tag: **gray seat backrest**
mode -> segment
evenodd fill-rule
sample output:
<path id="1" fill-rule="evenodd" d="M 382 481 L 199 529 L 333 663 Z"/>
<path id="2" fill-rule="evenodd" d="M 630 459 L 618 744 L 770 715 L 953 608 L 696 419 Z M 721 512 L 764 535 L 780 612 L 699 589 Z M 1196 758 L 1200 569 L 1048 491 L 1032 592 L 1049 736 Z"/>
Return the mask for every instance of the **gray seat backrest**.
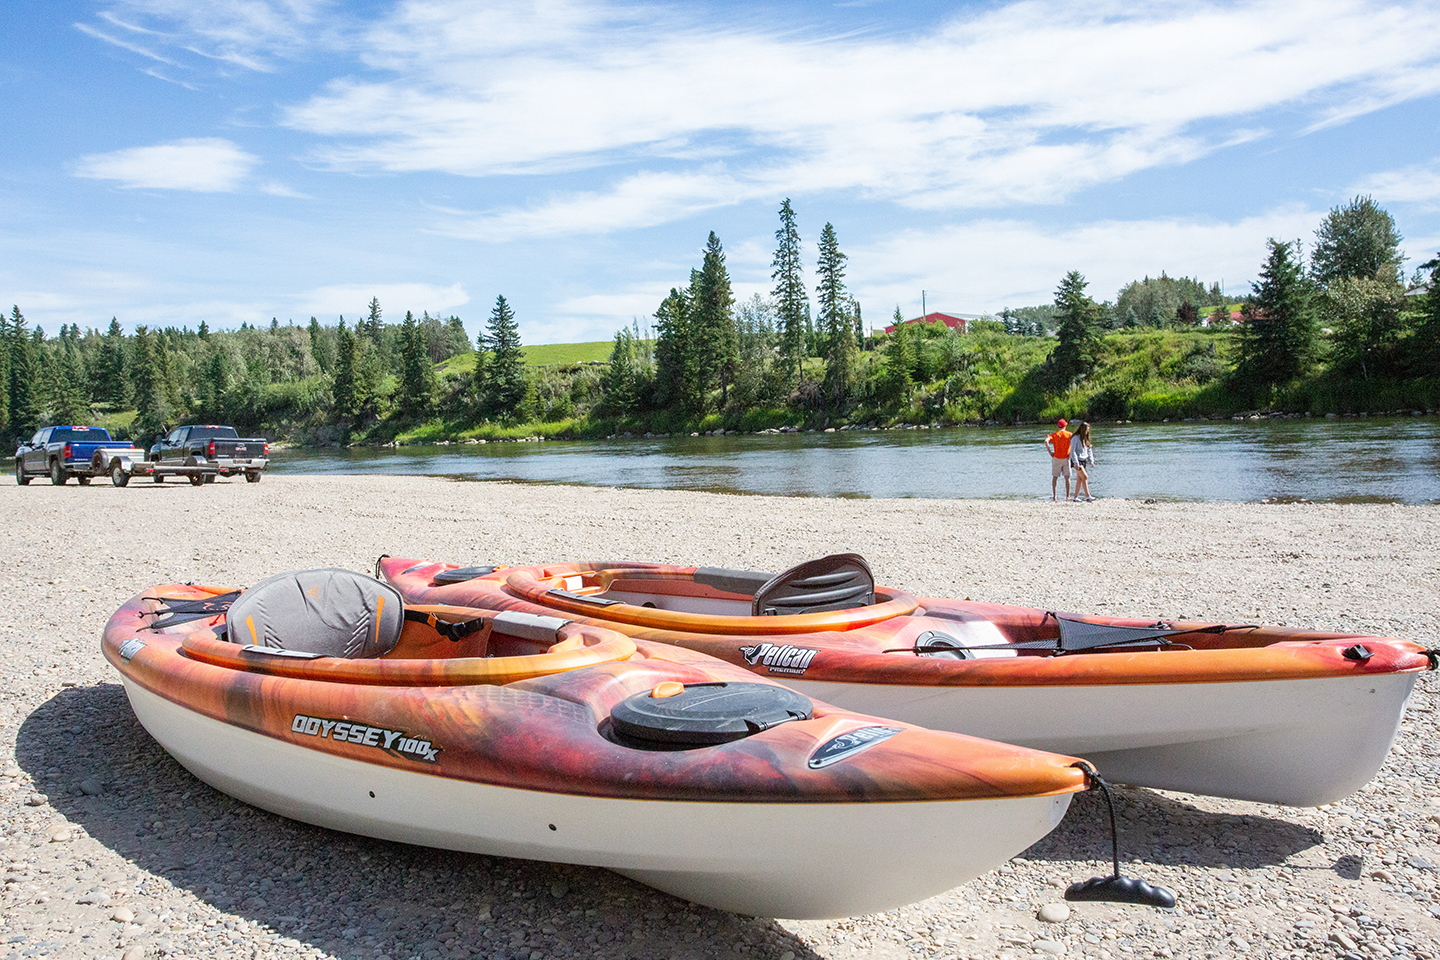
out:
<path id="1" fill-rule="evenodd" d="M 404 618 L 404 603 L 398 591 L 387 583 L 347 570 L 331 568 L 275 575 L 254 585 L 233 602 L 227 613 L 227 638 L 232 642 L 313 655 L 352 659 L 378 657 L 392 651 L 398 642 Z"/>
<path id="2" fill-rule="evenodd" d="M 875 602 L 873 576 L 865 560 L 856 553 L 844 553 L 802 563 L 776 576 L 756 591 L 752 605 L 752 616 L 787 615 L 869 606 Z"/>

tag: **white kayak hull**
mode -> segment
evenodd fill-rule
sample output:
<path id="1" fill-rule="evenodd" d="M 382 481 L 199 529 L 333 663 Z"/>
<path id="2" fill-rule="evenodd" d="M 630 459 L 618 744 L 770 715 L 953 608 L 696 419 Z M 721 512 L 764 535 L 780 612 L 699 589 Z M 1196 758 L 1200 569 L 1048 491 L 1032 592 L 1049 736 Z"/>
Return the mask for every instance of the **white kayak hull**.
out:
<path id="1" fill-rule="evenodd" d="M 1315 806 L 1339 800 L 1359 789 L 1373 777 L 1387 757 L 1418 674 L 1411 672 L 1328 678 L 1239 682 L 1047 686 L 914 686 L 813 681 L 790 677 L 785 681 L 803 694 L 852 710 L 943 730 L 1088 758 L 1107 779 L 1137 785 L 1294 806 Z"/>
<path id="2" fill-rule="evenodd" d="M 209 718 L 151 692 L 126 678 L 126 690 L 138 720 L 166 751 L 201 780 L 236 798 L 285 817 L 351 833 L 426 846 L 493 855 L 605 867 L 666 892 L 697 903 L 745 914 L 799 919 L 850 916 L 885 910 L 944 892 L 999 865 L 1052 831 L 1067 810 L 1071 795 L 934 802 L 874 803 L 735 803 L 612 799 L 524 790 L 415 773 L 318 752 Z"/>

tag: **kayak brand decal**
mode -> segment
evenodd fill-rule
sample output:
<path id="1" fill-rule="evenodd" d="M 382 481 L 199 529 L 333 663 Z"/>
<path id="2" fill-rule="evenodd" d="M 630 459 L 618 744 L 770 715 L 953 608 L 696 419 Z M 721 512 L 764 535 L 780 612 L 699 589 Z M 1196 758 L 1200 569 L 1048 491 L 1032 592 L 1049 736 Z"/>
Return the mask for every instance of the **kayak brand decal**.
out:
<path id="1" fill-rule="evenodd" d="M 779 645 L 768 642 L 741 647 L 740 651 L 746 663 L 752 666 L 763 665 L 772 673 L 803 675 L 819 651 L 815 649 L 795 646 L 788 644 Z"/>
<path id="2" fill-rule="evenodd" d="M 391 730 L 353 721 L 340 721 L 295 714 L 291 727 L 291 731 L 304 735 L 330 739 L 335 742 L 346 742 L 380 749 L 390 754 L 421 762 L 436 763 L 438 755 L 442 748 L 432 745 L 429 741 L 413 737 L 402 731 Z"/>
<path id="3" fill-rule="evenodd" d="M 129 662 L 142 649 L 146 646 L 145 641 L 132 637 L 120 645 L 119 649 L 119 653 L 123 660 Z"/>
<path id="4" fill-rule="evenodd" d="M 848 758 L 877 744 L 901 732 L 901 728 L 878 726 L 866 726 L 837 736 L 825 742 L 812 754 L 807 763 L 809 769 L 819 769 Z"/>

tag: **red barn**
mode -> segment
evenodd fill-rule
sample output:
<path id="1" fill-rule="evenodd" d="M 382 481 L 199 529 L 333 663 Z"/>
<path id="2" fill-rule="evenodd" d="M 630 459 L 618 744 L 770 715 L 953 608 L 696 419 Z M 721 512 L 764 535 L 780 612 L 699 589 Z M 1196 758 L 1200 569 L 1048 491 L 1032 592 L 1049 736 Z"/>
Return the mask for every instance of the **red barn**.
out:
<path id="1" fill-rule="evenodd" d="M 906 320 L 906 324 L 922 322 L 930 323 L 941 322 L 962 334 L 966 333 L 967 325 L 967 317 L 938 312 L 930 312 L 923 316 Z M 896 326 L 892 324 L 884 328 L 886 334 L 895 332 Z"/>

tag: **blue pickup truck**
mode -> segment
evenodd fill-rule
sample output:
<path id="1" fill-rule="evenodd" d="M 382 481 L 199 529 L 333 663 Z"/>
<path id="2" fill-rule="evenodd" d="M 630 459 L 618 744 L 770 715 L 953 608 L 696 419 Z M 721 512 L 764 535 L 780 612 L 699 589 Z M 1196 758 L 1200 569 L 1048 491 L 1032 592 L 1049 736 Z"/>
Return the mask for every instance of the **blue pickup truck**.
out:
<path id="1" fill-rule="evenodd" d="M 95 464 L 109 461 L 110 457 L 123 455 L 141 459 L 144 452 L 127 443 L 114 440 L 104 427 L 58 425 L 40 429 L 28 442 L 20 444 L 15 455 L 15 475 L 18 485 L 26 485 L 35 477 L 49 476 L 53 485 L 64 485 L 72 475 L 83 485 L 88 485 L 95 474 Z"/>

